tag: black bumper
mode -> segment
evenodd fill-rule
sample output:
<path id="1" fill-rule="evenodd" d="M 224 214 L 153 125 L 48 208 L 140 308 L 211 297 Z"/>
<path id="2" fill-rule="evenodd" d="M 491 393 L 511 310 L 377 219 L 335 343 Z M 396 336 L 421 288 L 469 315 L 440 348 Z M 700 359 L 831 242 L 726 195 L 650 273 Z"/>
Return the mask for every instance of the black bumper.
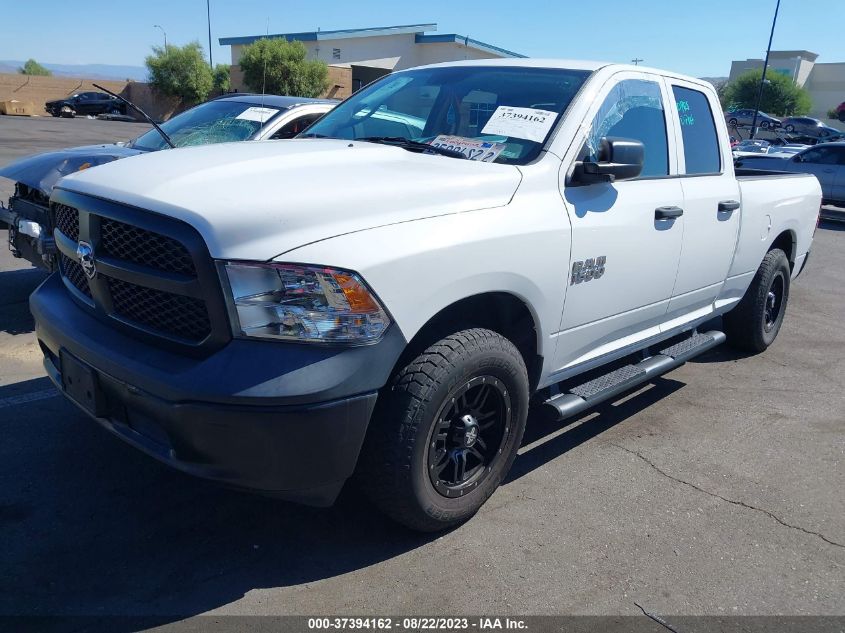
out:
<path id="1" fill-rule="evenodd" d="M 73 302 L 58 275 L 52 275 L 32 295 L 30 303 L 48 374 L 59 389 L 100 424 L 134 446 L 178 470 L 235 487 L 245 488 L 312 505 L 330 505 L 354 470 L 379 388 L 385 384 L 406 343 L 394 325 L 377 345 L 352 348 L 334 348 L 236 339 L 207 358 L 189 358 L 139 341 L 104 325 Z M 62 365 L 83 369 L 93 378 L 95 393 L 89 400 L 62 375 Z"/>

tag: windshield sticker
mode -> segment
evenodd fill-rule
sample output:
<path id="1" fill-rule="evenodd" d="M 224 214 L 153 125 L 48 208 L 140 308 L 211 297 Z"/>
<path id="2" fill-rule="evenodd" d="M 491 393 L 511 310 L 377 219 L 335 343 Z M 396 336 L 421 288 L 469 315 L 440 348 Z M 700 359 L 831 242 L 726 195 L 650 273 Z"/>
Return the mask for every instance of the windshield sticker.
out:
<path id="1" fill-rule="evenodd" d="M 441 148 L 460 152 L 467 158 L 471 160 L 483 162 L 493 162 L 506 147 L 506 144 L 478 140 L 455 136 L 439 135 L 429 143 L 430 145 Z"/>
<path id="2" fill-rule="evenodd" d="M 499 106 L 490 118 L 482 130 L 482 134 L 495 134 L 534 141 L 539 143 L 543 142 L 548 133 L 551 129 L 557 117 L 557 112 L 531 108 Z"/>
<path id="3" fill-rule="evenodd" d="M 249 107 L 236 117 L 237 119 L 253 121 L 264 123 L 278 113 L 279 109 L 264 107 Z"/>

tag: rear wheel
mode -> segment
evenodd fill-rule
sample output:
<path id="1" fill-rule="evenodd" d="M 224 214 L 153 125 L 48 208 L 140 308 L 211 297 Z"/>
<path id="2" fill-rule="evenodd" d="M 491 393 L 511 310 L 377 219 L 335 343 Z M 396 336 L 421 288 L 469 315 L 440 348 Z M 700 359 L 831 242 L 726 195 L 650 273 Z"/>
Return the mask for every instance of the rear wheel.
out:
<path id="1" fill-rule="evenodd" d="M 729 118 L 728 124 L 731 126 L 736 127 L 738 122 L 736 118 L 731 118 L 730 120 Z"/>
<path id="2" fill-rule="evenodd" d="M 786 132 L 794 132 L 794 125 L 790 125 L 792 124 L 785 126 L 785 128 L 784 128 Z"/>
<path id="3" fill-rule="evenodd" d="M 431 346 L 397 372 L 379 400 L 363 451 L 356 477 L 362 489 L 382 511 L 395 520 L 415 530 L 436 531 L 456 525 L 470 518 L 492 494 L 510 469 L 523 435 L 528 407 L 528 376 L 522 356 L 512 343 L 497 333 L 483 329 L 468 329 L 448 336 Z"/>
<path id="4" fill-rule="evenodd" d="M 756 353 L 764 351 L 773 343 L 781 327 L 788 301 L 790 284 L 790 266 L 786 255 L 781 249 L 773 249 L 767 253 L 744 296 L 737 306 L 724 316 L 725 332 L 729 343 L 736 348 Z"/>

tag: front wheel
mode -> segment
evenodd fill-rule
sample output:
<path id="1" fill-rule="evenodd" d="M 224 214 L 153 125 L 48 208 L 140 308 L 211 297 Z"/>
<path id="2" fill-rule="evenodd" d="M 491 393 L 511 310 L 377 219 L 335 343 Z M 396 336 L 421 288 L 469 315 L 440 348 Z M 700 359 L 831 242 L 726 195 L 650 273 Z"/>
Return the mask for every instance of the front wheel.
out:
<path id="1" fill-rule="evenodd" d="M 782 324 L 789 296 L 790 282 L 790 266 L 786 255 L 781 249 L 773 249 L 767 253 L 744 296 L 737 306 L 724 316 L 725 333 L 729 344 L 736 348 L 755 353 L 762 352 L 772 344 L 777 336 Z"/>
<path id="2" fill-rule="evenodd" d="M 431 346 L 398 371 L 380 396 L 362 453 L 356 477 L 364 493 L 387 515 L 410 528 L 421 531 L 437 531 L 456 525 L 470 518 L 494 492 L 508 472 L 521 442 L 528 411 L 528 376 L 522 356 L 511 342 L 497 333 L 484 329 L 467 329 L 448 336 Z"/>
<path id="3" fill-rule="evenodd" d="M 760 123 L 760 127 L 763 129 L 767 129 L 771 126 L 770 125 L 768 121 L 764 121 Z"/>

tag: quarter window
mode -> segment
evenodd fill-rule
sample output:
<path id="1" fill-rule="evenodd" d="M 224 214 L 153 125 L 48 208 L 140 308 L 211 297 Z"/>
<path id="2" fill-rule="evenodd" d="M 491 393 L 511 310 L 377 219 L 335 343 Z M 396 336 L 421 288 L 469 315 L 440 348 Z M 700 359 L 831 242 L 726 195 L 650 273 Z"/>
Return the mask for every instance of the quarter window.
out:
<path id="1" fill-rule="evenodd" d="M 719 143 L 711 109 L 706 95 L 699 91 L 673 85 L 673 92 L 681 128 L 686 169 L 685 174 L 715 174 L 721 171 Z"/>
<path id="2" fill-rule="evenodd" d="M 605 99 L 594 119 L 582 155 L 592 161 L 598 161 L 602 137 L 616 137 L 637 140 L 644 144 L 644 165 L 640 177 L 656 177 L 668 175 L 668 145 L 665 114 L 659 85 L 655 82 L 642 80 L 623 80 L 615 85 Z"/>

